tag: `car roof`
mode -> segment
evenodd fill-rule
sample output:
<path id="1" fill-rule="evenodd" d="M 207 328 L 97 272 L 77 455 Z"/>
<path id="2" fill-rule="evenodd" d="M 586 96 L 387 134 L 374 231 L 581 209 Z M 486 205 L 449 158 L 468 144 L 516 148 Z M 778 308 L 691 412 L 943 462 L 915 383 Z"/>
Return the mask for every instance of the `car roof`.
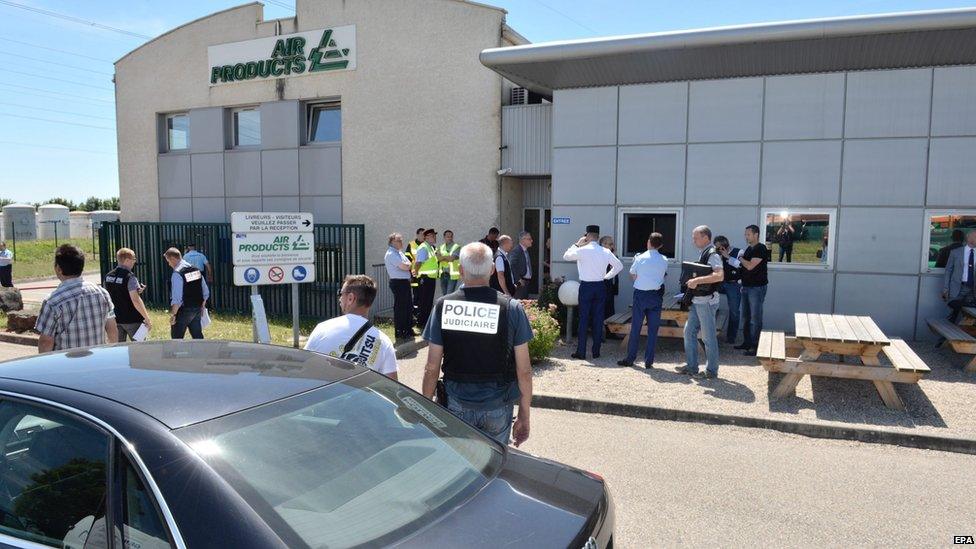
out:
<path id="1" fill-rule="evenodd" d="M 50 353 L 0 363 L 0 378 L 40 383 L 103 397 L 141 411 L 173 429 L 219 417 L 318 388 L 363 372 L 363 368 L 326 355 L 286 347 L 237 342 L 205 340 L 167 340 L 76 349 L 65 352 Z"/>

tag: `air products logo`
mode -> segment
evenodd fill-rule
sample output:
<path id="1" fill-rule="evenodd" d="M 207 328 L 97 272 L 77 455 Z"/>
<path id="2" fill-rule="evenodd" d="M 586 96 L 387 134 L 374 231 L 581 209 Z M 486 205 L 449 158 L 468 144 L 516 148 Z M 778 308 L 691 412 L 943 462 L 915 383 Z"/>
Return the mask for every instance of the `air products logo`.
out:
<path id="1" fill-rule="evenodd" d="M 355 26 L 344 26 L 214 46 L 208 48 L 210 70 L 209 79 L 211 85 L 305 75 L 314 73 L 335 72 L 355 69 Z"/>

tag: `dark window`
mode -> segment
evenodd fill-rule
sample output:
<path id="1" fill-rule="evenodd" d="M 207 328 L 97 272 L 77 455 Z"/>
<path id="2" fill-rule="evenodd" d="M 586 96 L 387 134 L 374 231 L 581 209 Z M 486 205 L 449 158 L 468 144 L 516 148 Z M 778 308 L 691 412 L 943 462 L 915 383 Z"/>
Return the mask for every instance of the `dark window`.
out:
<path id="1" fill-rule="evenodd" d="M 139 547 L 145 549 L 167 548 L 171 547 L 163 520 L 154 501 L 152 494 L 145 486 L 135 469 L 126 458 L 122 476 L 122 534 L 124 547 Z"/>
<path id="2" fill-rule="evenodd" d="M 341 109 L 339 103 L 325 103 L 321 104 L 313 104 L 308 107 L 308 142 L 336 142 L 341 141 Z"/>
<path id="3" fill-rule="evenodd" d="M 629 257 L 637 255 L 647 250 L 647 242 L 651 233 L 657 232 L 662 234 L 664 244 L 660 252 L 668 258 L 676 258 L 676 235 L 677 213 L 624 213 L 623 255 Z"/>
<path id="4" fill-rule="evenodd" d="M 108 436 L 88 424 L 42 407 L 5 400 L 0 405 L 0 441 L 3 445 L 3 466 L 0 470 L 0 533 L 52 547 L 106 547 L 107 543 L 104 507 L 107 481 Z"/>

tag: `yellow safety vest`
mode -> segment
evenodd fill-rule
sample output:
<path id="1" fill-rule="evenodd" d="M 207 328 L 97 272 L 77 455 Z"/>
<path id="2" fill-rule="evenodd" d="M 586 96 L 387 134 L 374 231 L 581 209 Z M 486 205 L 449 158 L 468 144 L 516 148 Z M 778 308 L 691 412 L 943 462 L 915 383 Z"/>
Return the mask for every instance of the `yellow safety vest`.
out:
<path id="1" fill-rule="evenodd" d="M 409 241 L 404 253 L 407 258 L 412 265 L 414 262 L 416 257 L 416 253 L 420 246 L 426 243 L 424 241 L 418 244 L 413 239 Z M 415 277 L 411 277 L 411 287 L 418 287 L 419 285 L 417 282 Z"/>
<path id="2" fill-rule="evenodd" d="M 420 266 L 418 270 L 418 276 L 433 278 L 438 278 L 439 274 L 438 267 L 438 262 L 436 256 L 436 252 L 433 246 L 425 242 L 418 247 L 417 251 L 418 253 L 422 249 L 427 249 L 427 258 Z"/>
<path id="3" fill-rule="evenodd" d="M 441 272 L 449 272 L 451 280 L 458 280 L 460 277 L 459 264 L 459 260 L 453 260 L 440 262 L 440 266 Z M 460 245 L 456 243 L 452 243 L 450 249 L 445 242 L 438 247 L 438 255 L 447 256 L 451 255 L 460 248 Z"/>

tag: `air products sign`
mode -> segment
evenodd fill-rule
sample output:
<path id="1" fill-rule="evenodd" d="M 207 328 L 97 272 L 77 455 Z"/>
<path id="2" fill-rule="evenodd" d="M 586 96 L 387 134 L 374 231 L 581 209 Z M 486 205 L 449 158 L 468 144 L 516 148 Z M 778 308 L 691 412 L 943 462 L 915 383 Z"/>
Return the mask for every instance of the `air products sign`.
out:
<path id="1" fill-rule="evenodd" d="M 337 27 L 212 46 L 208 47 L 209 69 L 209 81 L 211 86 L 237 82 L 254 81 L 329 72 L 352 70 L 356 68 L 356 37 L 354 25 Z"/>

